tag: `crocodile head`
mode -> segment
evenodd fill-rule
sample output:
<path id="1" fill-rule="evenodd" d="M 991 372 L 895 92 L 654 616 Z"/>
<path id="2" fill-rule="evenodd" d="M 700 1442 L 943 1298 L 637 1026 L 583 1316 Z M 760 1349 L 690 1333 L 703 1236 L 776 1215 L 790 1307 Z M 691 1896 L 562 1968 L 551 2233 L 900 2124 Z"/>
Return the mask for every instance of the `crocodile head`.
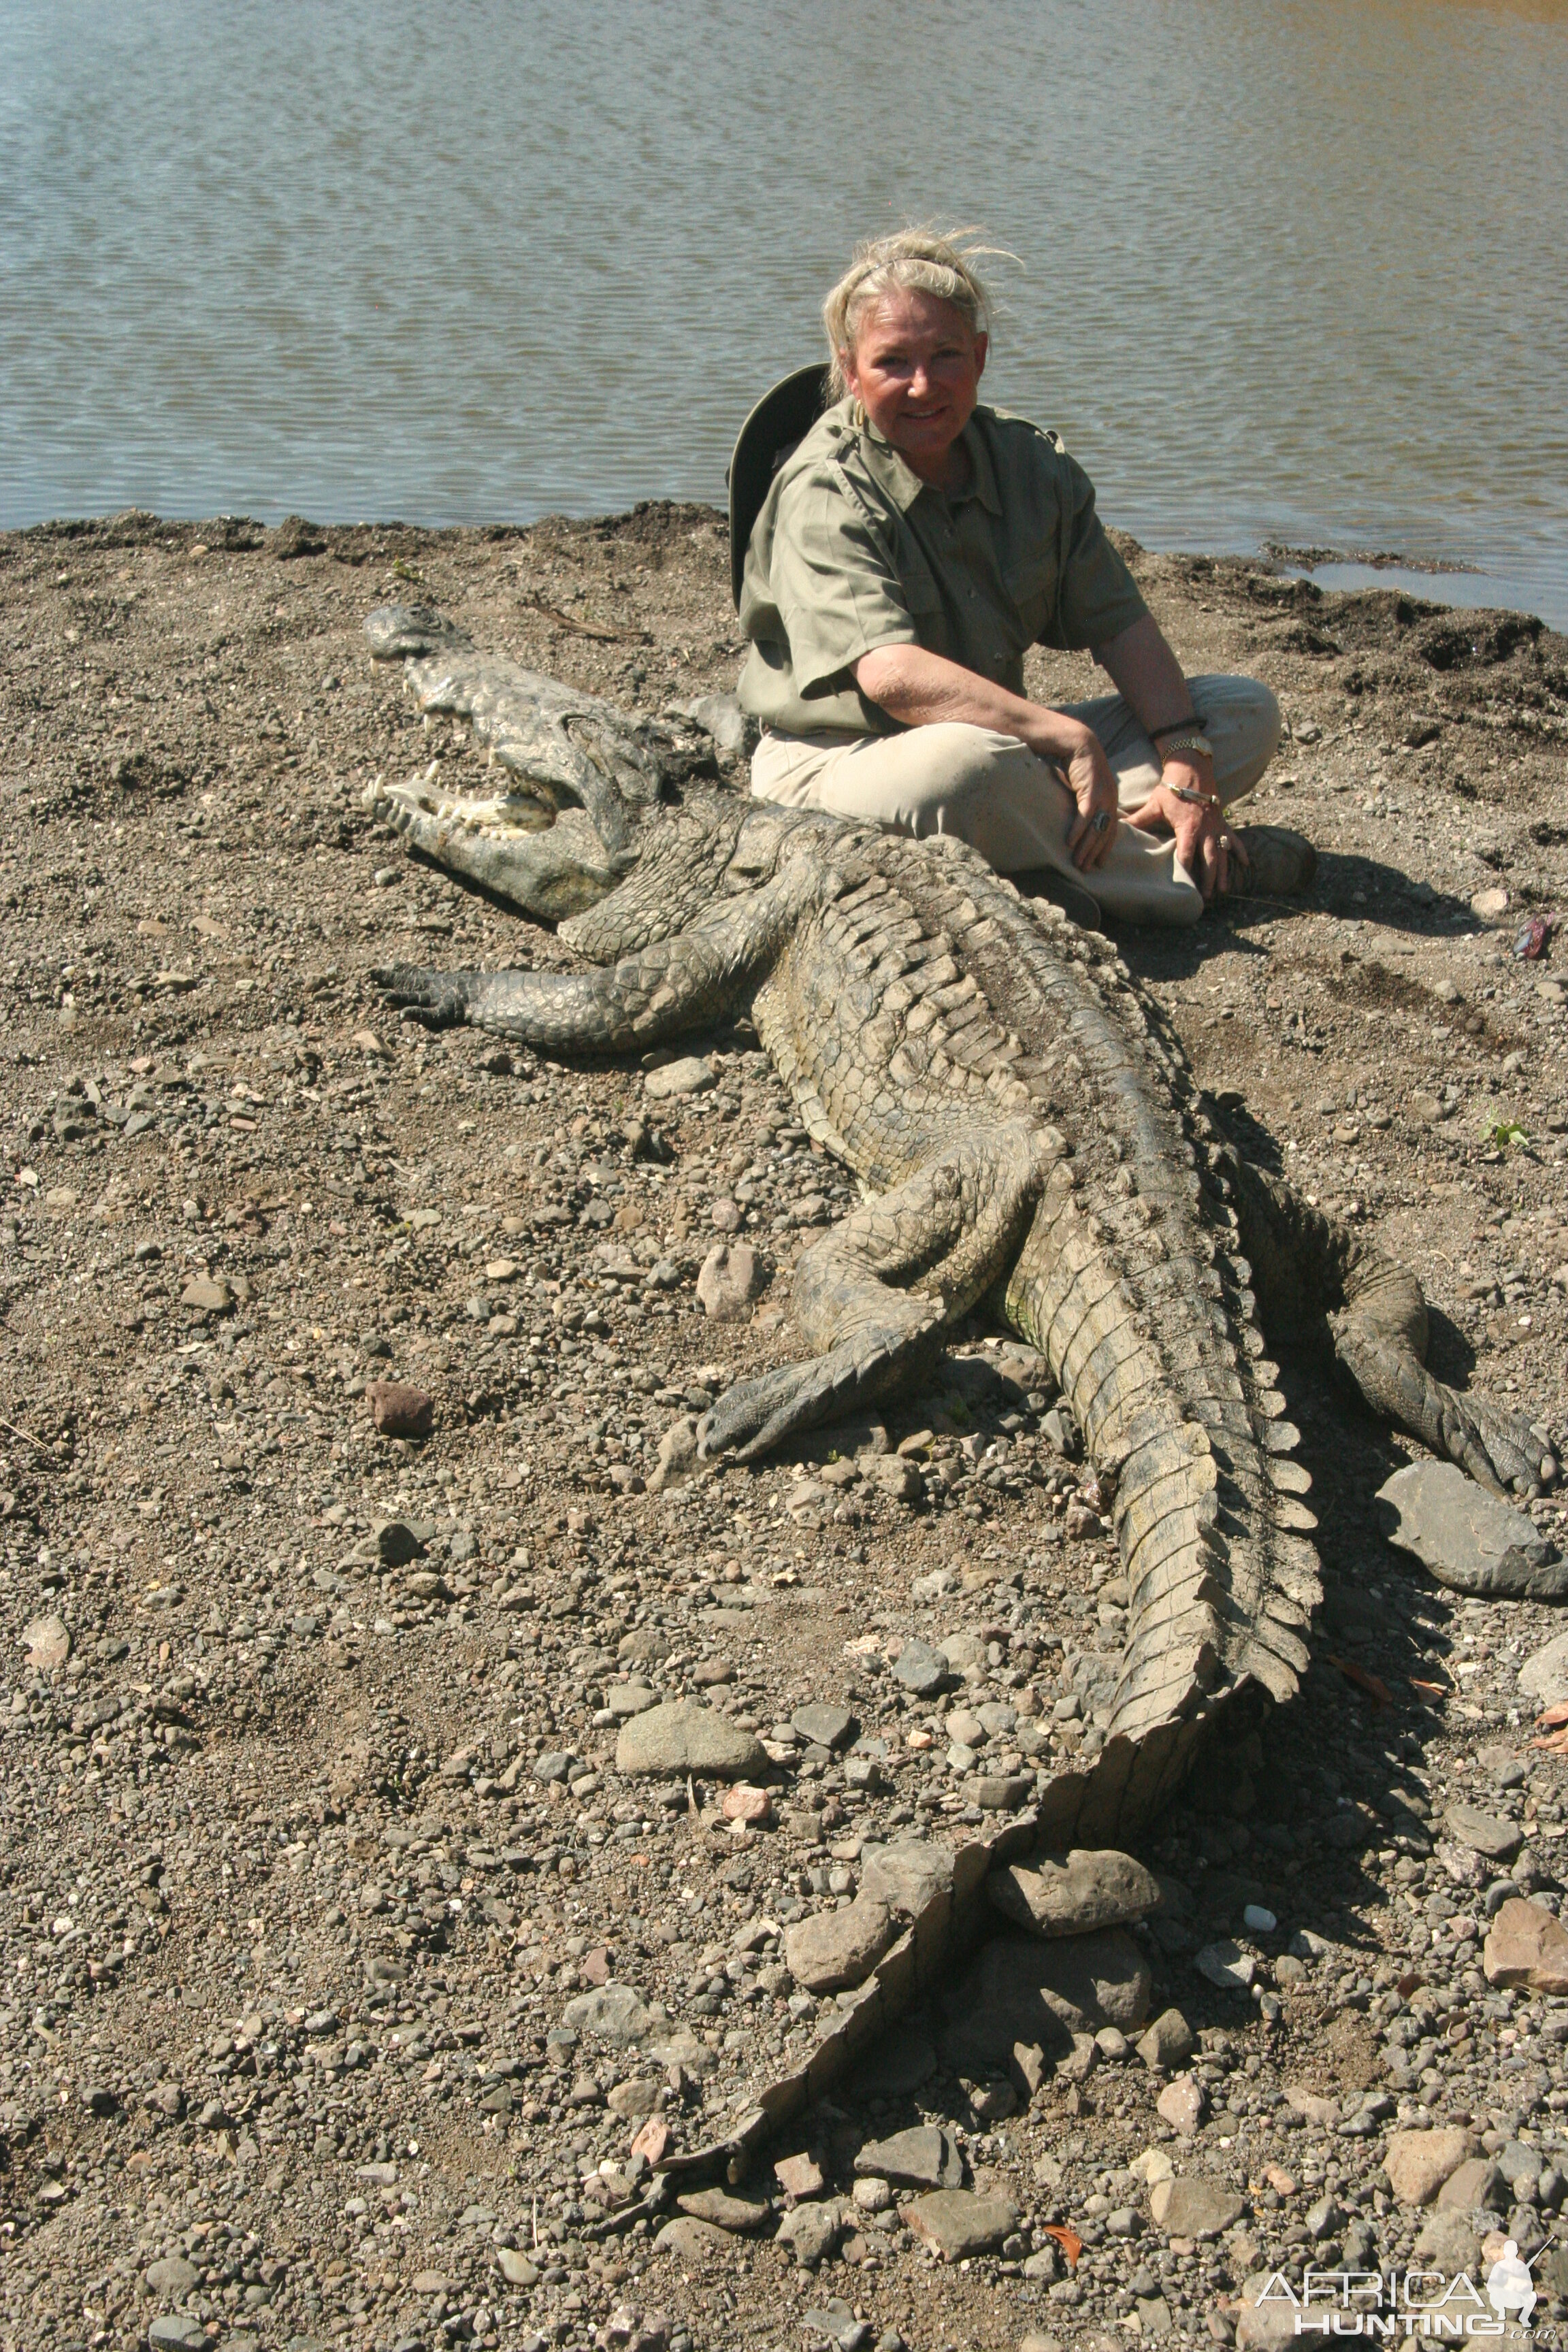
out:
<path id="1" fill-rule="evenodd" d="M 517 665 L 477 652 L 455 625 L 423 607 L 386 607 L 370 615 L 365 627 L 375 659 L 404 661 L 405 686 L 427 721 L 447 716 L 471 729 L 475 746 L 484 746 L 501 790 L 479 798 L 452 789 L 453 772 L 435 760 L 423 774 L 401 785 L 375 782 L 363 797 L 372 813 L 401 831 L 411 846 L 540 919 L 556 923 L 593 908 L 636 869 L 645 844 L 644 817 L 679 799 L 688 778 L 714 772 L 712 737 L 644 713 L 631 713 Z"/>

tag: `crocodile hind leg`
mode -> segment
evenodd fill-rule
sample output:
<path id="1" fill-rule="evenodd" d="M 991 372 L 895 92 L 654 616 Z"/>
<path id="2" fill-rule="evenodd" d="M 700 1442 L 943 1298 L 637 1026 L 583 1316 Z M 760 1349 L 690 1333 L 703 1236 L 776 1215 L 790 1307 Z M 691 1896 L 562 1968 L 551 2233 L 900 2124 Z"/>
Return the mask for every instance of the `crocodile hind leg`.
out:
<path id="1" fill-rule="evenodd" d="M 742 1459 L 761 1454 L 793 1434 L 881 1401 L 919 1382 L 941 1351 L 946 1331 L 992 1286 L 1017 1247 L 1061 1139 L 1021 1120 L 965 1139 L 926 1164 L 904 1182 L 850 1215 L 803 1255 L 795 1272 L 793 1304 L 797 1321 L 817 1354 L 732 1387 L 702 1419 L 697 1433 L 703 1454 L 735 1450 Z"/>
<path id="2" fill-rule="evenodd" d="M 1533 1496 L 1556 1477 L 1557 1465 L 1545 1440 L 1522 1413 L 1436 1381 L 1426 1367 L 1428 1328 L 1426 1302 L 1416 1275 L 1306 1202 L 1290 1186 L 1238 1157 L 1230 1162 L 1239 1227 L 1268 1323 L 1275 1318 L 1301 1327 L 1323 1318 L 1337 1366 L 1374 1414 L 1392 1423 L 1492 1490 Z"/>

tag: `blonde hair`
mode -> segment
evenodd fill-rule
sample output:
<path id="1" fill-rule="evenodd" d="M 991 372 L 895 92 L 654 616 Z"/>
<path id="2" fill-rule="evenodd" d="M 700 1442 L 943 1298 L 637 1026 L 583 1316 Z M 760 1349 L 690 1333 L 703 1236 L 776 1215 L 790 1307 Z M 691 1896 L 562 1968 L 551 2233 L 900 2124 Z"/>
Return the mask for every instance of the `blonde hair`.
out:
<path id="1" fill-rule="evenodd" d="M 842 399 L 847 389 L 843 372 L 842 354 L 853 352 L 858 323 L 865 311 L 894 289 L 921 291 L 955 308 L 974 335 L 989 330 L 990 299 L 973 264 L 983 257 L 1016 257 L 983 242 L 984 230 L 973 227 L 940 231 L 927 224 L 917 224 L 858 244 L 847 269 L 830 290 L 823 304 L 822 318 L 829 350 L 831 396 Z"/>

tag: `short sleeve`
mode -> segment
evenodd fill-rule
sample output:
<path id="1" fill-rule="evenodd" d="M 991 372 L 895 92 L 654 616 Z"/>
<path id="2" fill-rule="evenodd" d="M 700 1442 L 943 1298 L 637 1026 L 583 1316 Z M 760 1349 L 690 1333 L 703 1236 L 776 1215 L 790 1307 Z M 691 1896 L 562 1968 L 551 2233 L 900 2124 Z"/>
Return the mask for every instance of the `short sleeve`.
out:
<path id="1" fill-rule="evenodd" d="M 805 696 L 839 678 L 865 654 L 885 645 L 919 642 L 918 634 L 892 562 L 870 520 L 836 467 L 815 469 L 784 489 L 775 518 L 769 569 L 769 586 L 786 635 L 797 693 Z"/>
<path id="2" fill-rule="evenodd" d="M 1058 459 L 1067 477 L 1071 501 L 1068 541 L 1058 594 L 1057 626 L 1051 640 L 1065 649 L 1081 649 L 1108 642 L 1147 614 L 1146 605 L 1126 565 L 1110 541 L 1097 514 L 1093 485 L 1081 467 L 1065 453 Z"/>

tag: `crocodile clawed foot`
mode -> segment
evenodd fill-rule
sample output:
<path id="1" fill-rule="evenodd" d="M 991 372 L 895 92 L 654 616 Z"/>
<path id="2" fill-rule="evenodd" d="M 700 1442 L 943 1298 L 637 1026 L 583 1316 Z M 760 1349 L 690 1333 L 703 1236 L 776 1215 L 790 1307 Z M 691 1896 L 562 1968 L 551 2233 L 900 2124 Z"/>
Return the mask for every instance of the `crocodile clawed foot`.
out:
<path id="1" fill-rule="evenodd" d="M 705 1458 L 728 1451 L 743 1460 L 758 1457 L 792 1436 L 853 1412 L 881 1398 L 926 1369 L 940 1340 L 940 1320 L 931 1314 L 910 1311 L 911 1302 L 900 1298 L 901 1313 L 885 1326 L 865 1328 L 817 1358 L 790 1364 L 730 1389 L 699 1422 L 697 1432 L 699 1453 Z"/>
<path id="2" fill-rule="evenodd" d="M 1559 1467 L 1548 1444 L 1522 1412 L 1495 1404 L 1483 1397 L 1447 1390 L 1444 1393 L 1443 1434 L 1448 1456 L 1478 1482 L 1495 1490 L 1525 1497 L 1536 1496 L 1556 1481 Z"/>
<path id="3" fill-rule="evenodd" d="M 433 1031 L 463 1024 L 468 1018 L 473 985 L 479 975 L 461 972 L 444 972 L 401 964 L 374 969 L 371 977 L 389 1002 L 400 1008 L 404 1019 Z"/>

